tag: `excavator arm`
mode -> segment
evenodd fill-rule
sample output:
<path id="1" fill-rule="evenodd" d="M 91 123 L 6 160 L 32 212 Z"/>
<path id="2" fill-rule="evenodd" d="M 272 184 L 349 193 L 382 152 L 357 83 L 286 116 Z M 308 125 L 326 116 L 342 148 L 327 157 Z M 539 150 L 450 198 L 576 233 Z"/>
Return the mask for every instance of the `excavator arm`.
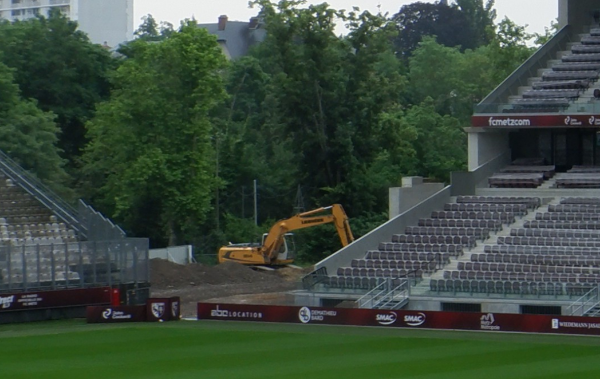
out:
<path id="1" fill-rule="evenodd" d="M 285 242 L 285 237 L 286 233 L 296 230 L 302 229 L 329 223 L 334 223 L 342 244 L 344 247 L 353 242 L 354 238 L 348 220 L 348 218 L 342 206 L 338 204 L 328 206 L 298 214 L 287 219 L 281 220 L 277 222 L 273 225 L 260 246 L 240 245 L 231 245 L 222 247 L 219 251 L 218 257 L 219 262 L 232 261 L 249 265 L 269 265 L 288 264 L 294 261 L 291 259 L 277 259 Z"/>
<path id="2" fill-rule="evenodd" d="M 270 230 L 264 241 L 261 254 L 266 258 L 272 261 L 276 258 L 283 241 L 285 234 L 292 231 L 306 228 L 329 223 L 333 223 L 335 226 L 341 241 L 343 247 L 355 241 L 348 221 L 348 218 L 343 208 L 340 204 L 335 204 L 331 206 L 324 207 L 298 214 L 290 218 L 277 222 Z"/>

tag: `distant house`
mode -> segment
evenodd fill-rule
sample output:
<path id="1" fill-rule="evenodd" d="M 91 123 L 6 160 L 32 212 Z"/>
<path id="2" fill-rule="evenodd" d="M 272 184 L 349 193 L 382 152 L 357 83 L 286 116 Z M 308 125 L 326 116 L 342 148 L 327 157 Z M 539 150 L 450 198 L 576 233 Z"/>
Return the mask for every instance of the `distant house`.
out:
<path id="1" fill-rule="evenodd" d="M 252 17 L 249 22 L 239 21 L 229 21 L 227 15 L 223 15 L 218 18 L 218 23 L 212 24 L 197 24 L 201 28 L 207 29 L 209 33 L 217 36 L 218 42 L 227 58 L 233 60 L 241 57 L 247 55 L 248 51 L 250 47 L 264 41 L 266 35 L 266 31 L 263 24 L 258 17 Z"/>

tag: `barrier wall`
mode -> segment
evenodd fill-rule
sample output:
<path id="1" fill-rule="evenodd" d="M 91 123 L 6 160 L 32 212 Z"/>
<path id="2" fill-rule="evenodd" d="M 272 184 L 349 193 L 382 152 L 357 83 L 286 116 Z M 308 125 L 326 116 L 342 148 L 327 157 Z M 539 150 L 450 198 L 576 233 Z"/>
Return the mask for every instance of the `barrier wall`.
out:
<path id="1" fill-rule="evenodd" d="M 423 328 L 430 329 L 461 330 L 499 332 L 513 332 L 567 334 L 600 335 L 600 318 L 562 316 L 484 313 L 433 312 L 425 311 L 398 311 L 362 309 L 273 306 L 228 304 L 198 303 L 197 310 L 198 320 L 250 321 L 307 324 L 344 325 L 359 326 L 372 326 L 417 329 Z"/>

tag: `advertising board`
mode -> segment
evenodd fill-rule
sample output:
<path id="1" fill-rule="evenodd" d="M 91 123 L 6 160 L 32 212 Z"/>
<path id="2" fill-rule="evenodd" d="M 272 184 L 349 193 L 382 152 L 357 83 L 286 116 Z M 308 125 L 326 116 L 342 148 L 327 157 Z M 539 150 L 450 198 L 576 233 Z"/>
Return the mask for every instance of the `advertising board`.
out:
<path id="1" fill-rule="evenodd" d="M 4 293 L 0 294 L 0 312 L 4 312 L 30 310 L 71 307 L 91 305 L 110 304 L 111 300 L 111 290 L 108 286 L 99 288 L 79 289 L 14 293 Z"/>
<path id="2" fill-rule="evenodd" d="M 357 326 L 373 326 L 417 329 L 422 328 L 452 330 L 465 330 L 495 332 L 511 332 L 600 335 L 600 318 L 563 316 L 514 314 L 496 313 L 473 313 L 359 309 L 252 305 L 205 303 L 198 303 L 197 310 L 198 320 L 248 321 L 305 324 L 348 325 Z"/>

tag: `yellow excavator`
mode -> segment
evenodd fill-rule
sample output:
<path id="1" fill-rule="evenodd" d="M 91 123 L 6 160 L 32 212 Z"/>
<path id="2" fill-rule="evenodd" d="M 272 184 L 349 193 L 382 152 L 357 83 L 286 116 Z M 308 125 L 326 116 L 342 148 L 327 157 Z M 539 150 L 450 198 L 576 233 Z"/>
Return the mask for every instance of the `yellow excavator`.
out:
<path id="1" fill-rule="evenodd" d="M 354 238 L 345 212 L 342 206 L 338 204 L 328 206 L 298 214 L 287 219 L 280 220 L 273 225 L 268 233 L 264 234 L 260 244 L 245 243 L 241 244 L 231 244 L 220 248 L 218 255 L 219 263 L 231 261 L 246 265 L 261 266 L 259 265 L 272 266 L 291 265 L 294 260 L 294 251 L 291 240 L 285 239 L 291 235 L 291 231 L 329 223 L 334 223 L 343 247 L 353 242 Z"/>

